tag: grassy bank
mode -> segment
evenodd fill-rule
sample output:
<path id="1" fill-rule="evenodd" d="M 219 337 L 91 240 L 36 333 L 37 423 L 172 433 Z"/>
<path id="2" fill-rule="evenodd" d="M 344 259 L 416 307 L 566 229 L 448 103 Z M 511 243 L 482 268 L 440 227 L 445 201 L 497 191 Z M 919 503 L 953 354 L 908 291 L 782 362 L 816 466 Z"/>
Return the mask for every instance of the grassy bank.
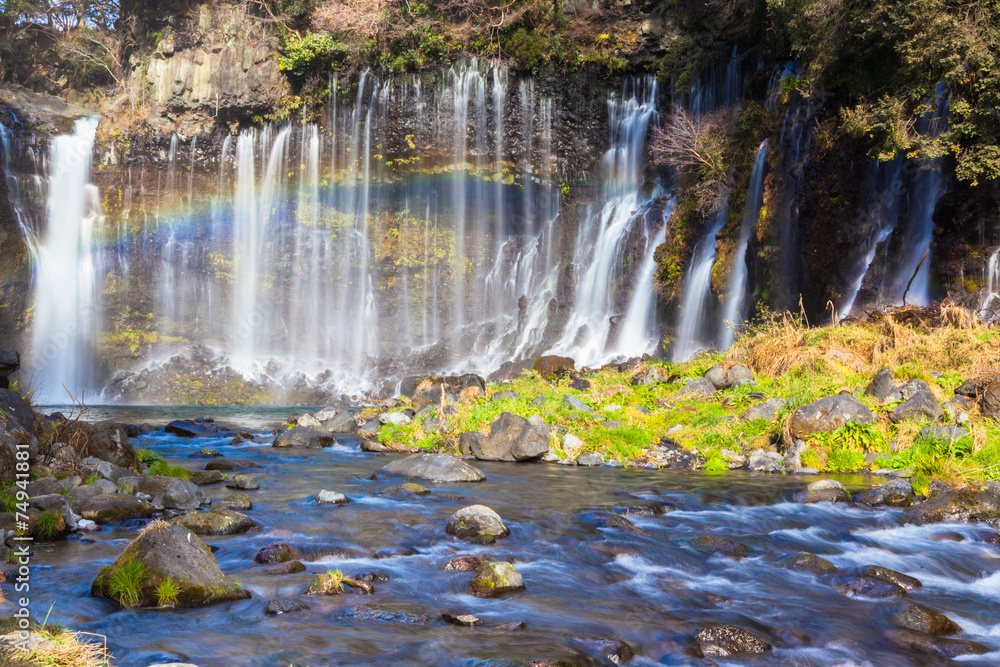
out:
<path id="1" fill-rule="evenodd" d="M 580 372 L 590 384 L 589 390 L 574 390 L 569 376 L 550 382 L 531 370 L 509 383 L 488 386 L 487 394 L 469 403 L 455 405 L 455 414 L 440 416 L 435 411 L 415 417 L 407 426 L 382 426 L 378 440 L 390 446 L 456 451 L 461 432 L 483 430 L 503 412 L 543 417 L 547 424 L 564 428 L 584 441 L 584 450 L 597 451 L 624 464 L 649 462 L 651 449 L 664 439 L 700 453 L 701 465 L 714 472 L 730 468 L 721 452 L 725 449 L 745 456 L 754 450 L 785 451 L 785 425 L 796 407 L 846 390 L 878 415 L 877 423 L 867 426 L 849 424 L 836 431 L 809 436 L 802 464 L 831 472 L 857 471 L 869 468 L 912 469 L 916 483 L 935 478 L 956 482 L 1000 478 L 1000 423 L 969 409 L 965 437 L 946 443 L 917 435 L 929 422 L 891 423 L 886 413 L 900 403 L 882 404 L 862 391 L 881 367 L 891 368 L 896 380 L 922 379 L 940 403 L 950 400 L 963 381 L 1000 368 L 1000 330 L 983 326 L 962 310 L 943 307 L 929 310 L 903 309 L 824 327 L 810 327 L 792 316 L 776 317 L 741 334 L 727 353 L 707 353 L 687 363 L 654 362 L 670 380 L 646 386 L 631 384 L 643 366 Z M 745 364 L 755 372 L 756 384 L 718 391 L 711 397 L 677 394 L 688 378 L 700 377 L 713 365 Z M 788 401 L 771 420 L 740 418 L 747 409 L 773 397 Z M 588 414 L 563 404 L 566 395 L 576 396 L 595 410 Z M 500 390 L 516 392 L 517 398 L 491 399 Z M 424 431 L 427 418 L 440 418 L 440 426 Z M 548 399 L 543 405 L 531 405 L 538 396 Z M 553 433 L 553 446 L 560 455 L 558 436 Z M 943 423 L 954 423 L 946 412 Z"/>

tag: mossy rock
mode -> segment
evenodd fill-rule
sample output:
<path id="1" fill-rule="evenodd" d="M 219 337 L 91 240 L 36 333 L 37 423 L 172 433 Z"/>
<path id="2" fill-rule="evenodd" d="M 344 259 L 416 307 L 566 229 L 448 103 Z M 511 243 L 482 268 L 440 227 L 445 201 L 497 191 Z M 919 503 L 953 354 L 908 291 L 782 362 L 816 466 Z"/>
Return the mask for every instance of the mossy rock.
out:
<path id="1" fill-rule="evenodd" d="M 110 598 L 121 602 L 121 595 L 113 593 L 112 583 L 116 570 L 123 568 L 136 568 L 140 574 L 133 578 L 136 606 L 143 607 L 159 606 L 158 590 L 167 578 L 171 579 L 178 589 L 173 605 L 181 608 L 202 606 L 219 602 L 251 598 L 250 592 L 227 580 L 210 549 L 199 537 L 183 526 L 157 521 L 151 524 L 134 540 L 125 549 L 111 565 L 102 569 L 92 584 L 91 594 L 96 597 Z"/>
<path id="2" fill-rule="evenodd" d="M 99 524 L 116 523 L 138 518 L 147 518 L 152 515 L 153 507 L 150 503 L 129 495 L 118 493 L 101 495 L 93 498 L 81 508 L 80 514 L 83 518 L 94 521 Z"/>
<path id="3" fill-rule="evenodd" d="M 477 569 L 470 586 L 472 594 L 481 597 L 497 597 L 526 588 L 520 573 L 508 562 L 483 562 Z"/>
<path id="4" fill-rule="evenodd" d="M 174 523 L 185 527 L 198 535 L 230 535 L 244 533 L 259 526 L 258 524 L 245 515 L 230 509 L 217 509 L 209 512 L 201 511 L 189 512 L 175 519 Z"/>

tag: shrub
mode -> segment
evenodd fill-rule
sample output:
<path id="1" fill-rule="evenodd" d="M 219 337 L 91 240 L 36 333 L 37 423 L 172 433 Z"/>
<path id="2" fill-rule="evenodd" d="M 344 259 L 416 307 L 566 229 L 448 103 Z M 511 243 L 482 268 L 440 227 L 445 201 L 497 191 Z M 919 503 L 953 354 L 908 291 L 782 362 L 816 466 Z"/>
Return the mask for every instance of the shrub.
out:
<path id="1" fill-rule="evenodd" d="M 516 68 L 523 71 L 534 69 L 543 59 L 546 45 L 546 41 L 544 37 L 533 30 L 528 31 L 520 27 L 504 44 L 504 49 L 514 62 Z"/>
<path id="2" fill-rule="evenodd" d="M 34 529 L 34 535 L 41 539 L 46 540 L 52 539 L 58 535 L 60 531 L 60 525 L 62 522 L 62 518 L 59 513 L 53 510 L 47 510 L 40 515 L 35 524 Z"/>
<path id="3" fill-rule="evenodd" d="M 707 452 L 704 466 L 704 470 L 708 473 L 716 474 L 720 473 L 727 472 L 729 468 L 721 453 L 716 448 Z"/>
<path id="4" fill-rule="evenodd" d="M 340 61 L 349 53 L 349 49 L 335 40 L 332 36 L 324 34 L 317 34 L 309 32 L 302 37 L 291 37 L 286 40 L 284 47 L 285 55 L 279 59 L 279 68 L 293 76 L 302 77 L 328 70 L 336 62 Z"/>

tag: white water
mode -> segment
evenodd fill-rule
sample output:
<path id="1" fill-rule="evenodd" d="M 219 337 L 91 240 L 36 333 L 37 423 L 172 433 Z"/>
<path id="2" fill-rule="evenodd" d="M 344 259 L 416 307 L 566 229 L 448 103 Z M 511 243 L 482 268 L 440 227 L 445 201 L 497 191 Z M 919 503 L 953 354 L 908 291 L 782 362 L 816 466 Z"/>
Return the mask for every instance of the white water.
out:
<path id="1" fill-rule="evenodd" d="M 1000 247 L 989 257 L 987 269 L 987 285 L 985 291 L 985 297 L 979 309 L 979 316 L 987 322 L 995 321 L 997 317 L 996 311 L 997 307 L 996 302 L 1000 302 Z"/>
<path id="2" fill-rule="evenodd" d="M 767 139 L 760 144 L 757 150 L 748 186 L 744 211 L 740 232 L 735 248 L 727 287 L 719 337 L 721 349 L 728 348 L 734 342 L 737 329 L 742 327 L 746 312 L 744 301 L 749 288 L 746 255 L 750 236 L 754 229 L 763 203 L 763 175 L 767 152 Z"/>
<path id="3" fill-rule="evenodd" d="M 728 205 L 724 205 L 714 216 L 703 236 L 695 246 L 685 281 L 680 323 L 672 357 L 675 362 L 687 361 L 700 351 L 710 348 L 713 343 L 706 332 L 707 312 L 711 298 L 711 274 L 715 261 L 717 245 L 717 235 L 724 225 L 728 212 Z"/>
<path id="4" fill-rule="evenodd" d="M 646 253 L 642 264 L 634 279 L 635 288 L 624 318 L 621 324 L 615 349 L 618 356 L 629 357 L 652 353 L 656 346 L 659 334 L 653 283 L 656 266 L 655 251 L 666 239 L 666 222 L 673 213 L 675 201 L 671 198 L 664 208 L 661 224 L 652 240 L 647 237 Z"/>
<path id="5" fill-rule="evenodd" d="M 100 295 L 94 237 L 101 220 L 99 193 L 90 183 L 91 159 L 98 119 L 77 120 L 74 134 L 55 137 L 49 147 L 45 228 L 28 235 L 35 268 L 35 296 L 32 328 L 36 399 L 42 402 L 63 402 L 67 400 L 66 390 L 80 399 L 82 389 L 91 386 L 93 357 L 100 321 Z"/>

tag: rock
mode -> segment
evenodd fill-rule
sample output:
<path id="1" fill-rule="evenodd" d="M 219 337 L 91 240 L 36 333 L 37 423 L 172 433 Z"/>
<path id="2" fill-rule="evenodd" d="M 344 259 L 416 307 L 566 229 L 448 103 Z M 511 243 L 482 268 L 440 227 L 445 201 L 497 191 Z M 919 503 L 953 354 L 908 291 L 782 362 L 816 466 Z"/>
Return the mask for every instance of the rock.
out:
<path id="1" fill-rule="evenodd" d="M 454 615 L 447 613 L 443 613 L 441 617 L 446 622 L 455 625 L 467 627 L 470 627 L 482 625 L 482 621 L 478 618 L 472 615 Z"/>
<path id="2" fill-rule="evenodd" d="M 837 587 L 838 592 L 846 596 L 856 596 L 870 598 L 906 597 L 907 593 L 903 588 L 887 581 L 870 577 L 863 576 L 852 579 Z"/>
<path id="3" fill-rule="evenodd" d="M 229 472 L 250 469 L 258 469 L 262 467 L 255 462 L 243 459 L 225 459 L 212 461 L 206 464 L 204 469 L 207 471 L 212 471 Z"/>
<path id="4" fill-rule="evenodd" d="M 454 513 L 449 519 L 446 526 L 446 532 L 462 539 L 471 539 L 481 542 L 490 542 L 507 536 L 511 533 L 499 515 L 491 509 L 483 505 L 471 505 L 463 508 Z"/>
<path id="5" fill-rule="evenodd" d="M 963 630 L 953 621 L 944 615 L 915 603 L 907 601 L 901 604 L 889 617 L 891 622 L 903 628 L 926 634 L 938 636 L 945 636 L 959 633 Z"/>
<path id="6" fill-rule="evenodd" d="M 186 438 L 209 437 L 220 437 L 224 433 L 223 429 L 218 428 L 213 422 L 198 420 L 178 420 L 170 422 L 165 428 L 165 432 Z"/>
<path id="7" fill-rule="evenodd" d="M 802 468 L 801 461 L 801 455 L 807 450 L 805 443 L 801 440 L 796 440 L 786 451 L 782 459 L 782 464 L 785 469 L 793 472 Z"/>
<path id="8" fill-rule="evenodd" d="M 833 503 L 850 501 L 850 496 L 843 484 L 835 480 L 824 479 L 810 483 L 805 490 L 796 494 L 793 498 L 794 502 L 803 503 L 829 502 Z"/>
<path id="9" fill-rule="evenodd" d="M 677 397 L 686 396 L 711 396 L 715 393 L 716 389 L 712 382 L 704 378 L 696 378 L 694 379 L 689 379 L 685 385 L 676 394 Z"/>
<path id="10" fill-rule="evenodd" d="M 603 464 L 605 460 L 603 455 L 600 452 L 584 452 L 578 455 L 575 460 L 578 465 L 591 467 L 594 466 L 599 466 Z"/>
<path id="11" fill-rule="evenodd" d="M 769 421 L 773 420 L 780 409 L 788 402 L 783 399 L 777 398 L 773 398 L 751 407 L 744 412 L 740 418 L 743 421 L 750 421 L 758 419 Z"/>
<path id="12" fill-rule="evenodd" d="M 669 373 L 660 366 L 642 366 L 631 378 L 631 385 L 636 386 L 648 386 L 669 381 Z"/>
<path id="13" fill-rule="evenodd" d="M 380 470 L 389 474 L 424 479 L 434 482 L 478 482 L 486 479 L 485 475 L 480 471 L 454 456 L 445 454 L 433 454 L 428 453 L 414 455 L 393 461 Z"/>
<path id="14" fill-rule="evenodd" d="M 496 402 L 506 400 L 517 400 L 521 397 L 515 392 L 507 390 L 503 390 L 494 393 L 490 398 L 491 402 Z"/>
<path id="15" fill-rule="evenodd" d="M 324 489 L 319 492 L 316 497 L 316 502 L 319 504 L 325 504 L 342 505 L 347 504 L 351 501 L 343 494 L 338 492 L 330 491 Z"/>
<path id="16" fill-rule="evenodd" d="M 390 451 L 388 447 L 374 440 L 362 440 L 360 447 L 361 451 L 372 453 L 386 453 Z"/>
<path id="17" fill-rule="evenodd" d="M 970 433 L 966 430 L 953 425 L 933 425 L 921 429 L 918 433 L 918 438 L 937 440 L 950 442 L 967 436 Z"/>
<path id="18" fill-rule="evenodd" d="M 57 493 L 53 494 L 43 495 L 33 497 L 28 500 L 28 506 L 30 510 L 38 511 L 38 513 L 53 512 L 57 513 L 63 520 L 63 528 L 59 528 L 59 532 L 70 531 L 74 530 L 76 526 L 71 508 L 64 496 Z"/>
<path id="19" fill-rule="evenodd" d="M 346 587 L 351 582 L 360 584 L 362 582 L 354 582 L 343 575 L 332 572 L 319 574 L 314 577 L 305 593 L 307 595 L 340 595 L 346 593 Z M 363 585 L 371 587 L 368 583 Z"/>
<path id="20" fill-rule="evenodd" d="M 70 492 L 64 497 L 73 511 L 79 514 L 84 506 L 91 500 L 99 496 L 114 493 L 117 491 L 114 485 L 106 480 L 99 480 L 92 485 L 80 486 Z M 110 485 L 110 491 L 105 487 L 99 486 L 95 486 L 99 483 Z"/>
<path id="21" fill-rule="evenodd" d="M 909 518 L 919 523 L 957 522 L 980 523 L 987 523 L 995 527 L 1000 526 L 1000 493 L 992 485 L 987 485 L 983 490 L 969 488 L 947 491 L 934 494 L 928 499 L 908 509 L 907 514 Z"/>
<path id="22" fill-rule="evenodd" d="M 789 424 L 789 432 L 794 439 L 803 439 L 807 436 L 817 433 L 834 431 L 850 422 L 862 424 L 872 424 L 878 419 L 870 410 L 849 394 L 840 394 L 835 396 L 830 396 L 800 407 L 793 412 Z"/>
<path id="23" fill-rule="evenodd" d="M 715 389 L 719 390 L 729 388 L 738 383 L 744 384 L 755 380 L 752 370 L 742 365 L 737 364 L 727 368 L 717 365 L 708 369 L 702 377 L 712 383 Z"/>
<path id="24" fill-rule="evenodd" d="M 727 556 L 736 557 L 743 557 L 751 554 L 752 550 L 747 546 L 738 542 L 724 538 L 703 535 L 690 540 L 689 544 L 697 550 L 708 553 L 719 553 Z"/>
<path id="25" fill-rule="evenodd" d="M 886 632 L 886 637 L 890 645 L 903 649 L 951 659 L 963 655 L 979 655 L 988 653 L 992 650 L 986 646 L 973 641 L 936 637 L 905 629 L 893 629 Z"/>
<path id="26" fill-rule="evenodd" d="M 237 490 L 256 490 L 260 489 L 258 481 L 247 475 L 239 475 L 228 478 L 226 481 L 226 488 Z"/>
<path id="27" fill-rule="evenodd" d="M 772 646 L 749 631 L 736 626 L 725 625 L 700 629 L 695 636 L 696 643 L 703 657 L 707 658 L 726 657 L 759 654 L 772 650 Z"/>
<path id="28" fill-rule="evenodd" d="M 115 493 L 93 497 L 84 503 L 79 514 L 84 518 L 94 521 L 99 524 L 118 523 L 133 519 L 151 517 L 153 510 L 153 505 L 130 495 Z"/>
<path id="29" fill-rule="evenodd" d="M 888 413 L 889 419 L 894 423 L 899 423 L 905 421 L 918 421 L 926 419 L 932 421 L 939 421 L 943 415 L 943 410 L 934 396 L 928 390 L 922 390 L 917 392 L 903 403 Z"/>
<path id="30" fill-rule="evenodd" d="M 575 396 L 571 395 L 566 395 L 563 399 L 563 404 L 571 409 L 581 411 L 590 414 L 594 413 L 593 409 Z"/>
<path id="31" fill-rule="evenodd" d="M 413 419 L 403 412 L 390 412 L 388 413 L 382 413 L 379 417 L 379 423 L 383 425 L 404 426 L 410 424 Z"/>
<path id="32" fill-rule="evenodd" d="M 747 468 L 752 471 L 759 472 L 767 472 L 774 473 L 783 471 L 780 454 L 776 458 L 769 455 L 777 453 L 765 452 L 760 449 L 755 449 L 751 454 L 747 462 Z"/>
<path id="33" fill-rule="evenodd" d="M 356 433 L 358 430 L 358 426 L 353 414 L 346 412 L 342 412 L 329 419 L 321 420 L 322 426 L 326 431 L 336 434 L 343 434 Z"/>
<path id="34" fill-rule="evenodd" d="M 481 377 L 472 373 L 460 376 L 428 377 L 415 377 L 405 378 L 401 384 L 401 394 L 410 398 L 413 410 L 418 411 L 429 405 L 436 406 L 442 403 L 451 404 L 462 402 L 469 402 L 486 394 L 486 381 Z"/>
<path id="35" fill-rule="evenodd" d="M 84 457 L 93 457 L 130 470 L 135 473 L 140 473 L 142 469 L 125 429 L 119 424 L 109 420 L 97 422 L 62 422 L 59 434 L 65 442 L 73 442 L 74 438 L 86 443 L 78 452 Z"/>
<path id="36" fill-rule="evenodd" d="M 346 414 L 336 408 L 331 406 L 329 406 L 317 412 L 312 415 L 315 420 L 321 423 L 335 419 L 340 414 Z"/>
<path id="37" fill-rule="evenodd" d="M 479 444 L 482 437 L 482 433 L 475 431 L 471 431 L 460 434 L 459 439 L 459 451 L 464 456 L 472 456 L 472 447 L 479 447 Z"/>
<path id="38" fill-rule="evenodd" d="M 547 380 L 552 381 L 564 376 L 572 373 L 575 369 L 575 361 L 571 358 L 552 355 L 535 358 L 532 368 Z"/>
<path id="39" fill-rule="evenodd" d="M 379 495 L 388 496 L 406 497 L 426 495 L 430 494 L 431 490 L 419 484 L 411 482 L 406 482 L 401 485 L 391 486 L 379 492 Z"/>
<path id="40" fill-rule="evenodd" d="M 896 507 L 904 507 L 912 505 L 915 496 L 912 484 L 906 479 L 893 479 L 881 485 L 874 487 L 854 498 L 856 502 L 869 506 L 877 506 L 884 505 Z"/>
<path id="41" fill-rule="evenodd" d="M 891 371 L 884 367 L 876 375 L 865 390 L 865 395 L 874 397 L 882 403 L 888 403 L 907 400 L 920 391 L 927 391 L 928 387 L 925 382 L 918 380 L 910 380 L 903 384 L 897 384 L 893 379 Z"/>
<path id="42" fill-rule="evenodd" d="M 284 562 L 274 566 L 263 569 L 263 574 L 273 575 L 294 574 L 306 571 L 306 566 L 299 561 L 295 560 L 292 561 Z"/>
<path id="43" fill-rule="evenodd" d="M 99 459 L 95 457 L 86 457 L 80 463 L 81 467 L 85 476 L 96 475 L 102 479 L 115 483 L 121 478 L 125 476 L 132 476 L 137 474 L 137 472 Z"/>
<path id="44" fill-rule="evenodd" d="M 277 615 L 310 609 L 303 603 L 292 600 L 270 600 L 267 605 L 264 613 L 268 615 Z"/>
<path id="45" fill-rule="evenodd" d="M 154 508 L 189 510 L 196 509 L 207 502 L 207 498 L 199 487 L 187 480 L 181 478 L 166 476 L 151 475 L 142 477 L 120 478 L 118 488 L 131 494 L 142 493 L 149 495 Z"/>
<path id="46" fill-rule="evenodd" d="M 211 511 L 199 511 L 189 512 L 174 520 L 174 524 L 183 526 L 194 533 L 200 535 L 229 535 L 245 533 L 254 528 L 258 527 L 257 523 L 244 514 L 228 509 L 216 509 Z"/>
<path id="47" fill-rule="evenodd" d="M 215 450 L 207 448 L 203 448 L 197 452 L 190 454 L 188 458 L 219 458 L 224 456 L 223 454 Z"/>
<path id="48" fill-rule="evenodd" d="M 199 537 L 184 527 L 157 521 L 151 524 L 130 544 L 107 570 L 102 570 L 92 585 L 91 594 L 97 597 L 115 598 L 110 584 L 114 571 L 137 560 L 146 574 L 139 582 L 136 602 L 138 606 L 158 606 L 157 588 L 167 579 L 171 579 L 178 589 L 175 605 L 179 607 L 196 607 L 217 602 L 250 598 L 250 594 L 239 586 L 226 580 L 209 548 Z"/>
<path id="49" fill-rule="evenodd" d="M 996 419 L 1000 419 L 1000 379 L 996 379 L 986 385 L 978 402 L 981 414 L 985 417 Z"/>
<path id="50" fill-rule="evenodd" d="M 575 458 L 582 450 L 585 445 L 583 441 L 575 435 L 567 433 L 561 438 L 561 447 L 570 458 Z"/>
<path id="51" fill-rule="evenodd" d="M 477 459 L 496 461 L 521 461 L 539 458 L 549 451 L 549 426 L 532 424 L 528 420 L 508 412 L 504 412 L 495 420 L 490 425 L 488 434 L 483 435 L 470 445 L 471 452 Z"/>
<path id="52" fill-rule="evenodd" d="M 472 594 L 481 597 L 496 597 L 524 589 L 525 585 L 520 574 L 510 563 L 489 561 L 481 564 L 477 569 L 470 585 Z"/>
<path id="53" fill-rule="evenodd" d="M 570 388 L 579 391 L 589 391 L 592 387 L 591 382 L 583 378 L 574 380 L 569 384 Z"/>
<path id="54" fill-rule="evenodd" d="M 378 421 L 369 421 L 361 426 L 358 431 L 359 436 L 366 439 L 376 439 L 379 426 Z"/>
<path id="55" fill-rule="evenodd" d="M 443 568 L 445 571 L 472 571 L 477 570 L 479 566 L 486 562 L 492 562 L 494 558 L 489 554 L 477 554 L 479 555 L 462 556 L 454 558 L 448 561 Z"/>
<path id="56" fill-rule="evenodd" d="M 251 499 L 246 495 L 241 493 L 233 493 L 228 496 L 217 503 L 220 508 L 244 511 L 252 510 L 253 507 Z"/>
<path id="57" fill-rule="evenodd" d="M 274 447 L 286 447 L 315 448 L 330 447 L 336 443 L 336 439 L 331 433 L 314 428 L 302 426 L 283 431 L 276 436 L 272 445 Z"/>
<path id="58" fill-rule="evenodd" d="M 838 569 L 832 563 L 812 553 L 803 553 L 781 559 L 778 562 L 792 570 L 803 571 L 818 575 L 832 572 Z"/>
<path id="59" fill-rule="evenodd" d="M 921 582 L 915 578 L 909 576 L 880 566 L 869 566 L 862 574 L 862 576 L 881 580 L 893 584 L 908 591 L 922 586 Z"/>
<path id="60" fill-rule="evenodd" d="M 256 563 L 269 564 L 284 563 L 299 560 L 303 558 L 302 552 L 286 543 L 275 543 L 267 546 L 259 550 L 254 559 Z"/>
<path id="61" fill-rule="evenodd" d="M 194 484 L 200 486 L 208 485 L 223 482 L 223 477 L 220 471 L 214 470 L 210 471 L 198 470 L 193 471 L 189 471 L 189 481 Z"/>
<path id="62" fill-rule="evenodd" d="M 10 431 L 15 430 L 18 426 L 32 436 L 38 436 L 37 425 L 35 414 L 30 405 L 16 392 L 7 388 L 0 388 L 0 425 Z"/>
<path id="63" fill-rule="evenodd" d="M 545 396 L 536 396 L 529 404 L 530 407 L 544 407 L 548 400 Z"/>

